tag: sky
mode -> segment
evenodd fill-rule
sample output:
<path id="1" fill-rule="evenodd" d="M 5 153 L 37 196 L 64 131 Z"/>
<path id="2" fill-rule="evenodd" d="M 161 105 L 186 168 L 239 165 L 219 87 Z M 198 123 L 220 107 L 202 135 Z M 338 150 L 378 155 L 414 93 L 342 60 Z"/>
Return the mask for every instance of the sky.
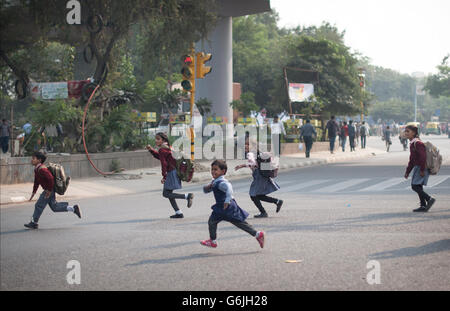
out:
<path id="1" fill-rule="evenodd" d="M 436 66 L 440 64 L 445 56 L 450 53 L 450 0 L 327 0 L 270 0 L 271 8 L 276 10 L 279 15 L 279 27 L 309 26 L 313 25 L 320 26 L 324 20 L 337 27 L 340 32 L 345 31 L 344 41 L 347 46 L 371 59 L 371 64 L 388 68 L 407 74 L 422 72 L 426 74 L 437 72 Z"/>

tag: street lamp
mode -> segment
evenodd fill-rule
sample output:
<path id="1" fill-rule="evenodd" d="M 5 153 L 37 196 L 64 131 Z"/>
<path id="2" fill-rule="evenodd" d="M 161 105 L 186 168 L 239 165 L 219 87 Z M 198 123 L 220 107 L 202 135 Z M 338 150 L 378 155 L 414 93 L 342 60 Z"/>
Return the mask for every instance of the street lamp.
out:
<path id="1" fill-rule="evenodd" d="M 358 75 L 360 83 L 359 81 L 359 83 L 361 91 L 361 122 L 364 121 L 364 106 L 363 102 L 362 97 L 364 91 L 365 85 L 365 69 L 361 67 L 362 68 L 359 68 L 360 73 Z"/>

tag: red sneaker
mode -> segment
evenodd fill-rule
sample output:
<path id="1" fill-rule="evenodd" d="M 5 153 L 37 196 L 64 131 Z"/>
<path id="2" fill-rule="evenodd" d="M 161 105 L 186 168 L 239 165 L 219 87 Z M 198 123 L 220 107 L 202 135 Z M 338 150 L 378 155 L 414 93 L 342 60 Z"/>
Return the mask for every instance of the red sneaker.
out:
<path id="1" fill-rule="evenodd" d="M 217 247 L 217 243 L 216 243 L 211 240 L 205 240 L 200 242 L 201 245 L 213 248 L 216 248 Z"/>
<path id="2" fill-rule="evenodd" d="M 256 237 L 256 238 L 259 243 L 261 248 L 265 247 L 264 246 L 264 239 L 265 235 L 263 231 L 261 231 Z"/>

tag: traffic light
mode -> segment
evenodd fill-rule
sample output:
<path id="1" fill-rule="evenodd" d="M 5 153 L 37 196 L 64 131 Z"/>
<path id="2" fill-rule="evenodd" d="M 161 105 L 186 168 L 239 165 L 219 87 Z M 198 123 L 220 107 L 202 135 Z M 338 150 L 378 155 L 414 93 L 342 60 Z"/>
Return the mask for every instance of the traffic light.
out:
<path id="1" fill-rule="evenodd" d="M 196 55 L 196 78 L 203 79 L 206 75 L 210 73 L 212 69 L 210 66 L 205 66 L 205 62 L 210 61 L 212 56 L 211 54 L 206 54 L 203 52 L 198 52 Z"/>
<path id="2" fill-rule="evenodd" d="M 183 89 L 186 91 L 195 91 L 194 87 L 195 85 L 195 64 L 194 59 L 195 58 L 190 55 L 184 55 L 182 58 L 183 63 L 183 67 L 182 68 L 181 73 L 183 77 L 183 80 L 181 84 Z"/>
<path id="3" fill-rule="evenodd" d="M 359 75 L 360 84 L 359 82 L 359 84 L 361 88 L 364 87 L 364 76 L 363 75 Z"/>

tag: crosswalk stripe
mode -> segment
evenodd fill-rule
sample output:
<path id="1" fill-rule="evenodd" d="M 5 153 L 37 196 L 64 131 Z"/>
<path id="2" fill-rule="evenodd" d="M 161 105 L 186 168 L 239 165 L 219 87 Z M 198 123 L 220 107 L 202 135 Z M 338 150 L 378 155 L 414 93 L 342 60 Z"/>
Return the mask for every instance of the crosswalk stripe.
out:
<path id="1" fill-rule="evenodd" d="M 357 185 L 370 180 L 369 178 L 364 178 L 360 179 L 352 179 L 342 182 L 338 182 L 332 185 L 322 188 L 312 191 L 312 192 L 316 193 L 323 192 L 330 193 L 334 193 L 353 186 Z"/>
<path id="2" fill-rule="evenodd" d="M 361 189 L 358 190 L 358 192 L 378 191 L 381 191 L 387 188 L 401 183 L 405 181 L 405 179 L 403 178 L 392 178 L 387 180 L 386 180 L 368 187 Z"/>
<path id="3" fill-rule="evenodd" d="M 314 186 L 331 181 L 328 179 L 326 180 L 313 180 L 308 182 L 300 183 L 290 186 L 282 188 L 278 191 L 283 192 L 289 192 L 295 190 L 301 190 L 308 187 Z"/>
<path id="4" fill-rule="evenodd" d="M 429 181 L 427 186 L 425 187 L 434 187 L 446 181 L 450 176 L 446 175 L 442 176 L 434 176 L 429 178 Z"/>

